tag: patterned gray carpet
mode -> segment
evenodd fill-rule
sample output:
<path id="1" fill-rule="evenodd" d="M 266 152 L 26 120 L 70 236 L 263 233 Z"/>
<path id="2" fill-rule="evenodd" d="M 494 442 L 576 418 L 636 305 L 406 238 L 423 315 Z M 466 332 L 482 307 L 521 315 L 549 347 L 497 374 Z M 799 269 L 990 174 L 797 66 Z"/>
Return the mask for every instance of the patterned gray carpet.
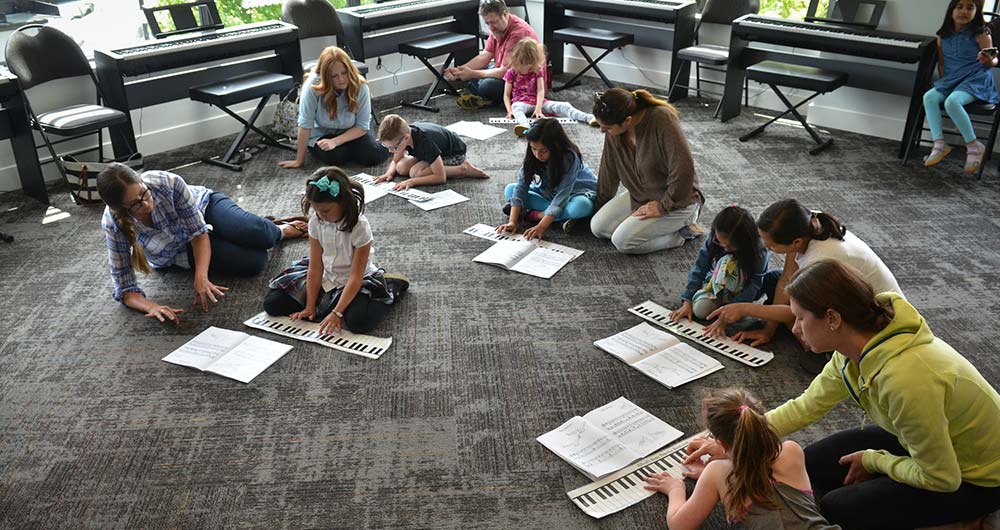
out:
<path id="1" fill-rule="evenodd" d="M 445 185 L 471 198 L 470 202 L 427 213 L 395 197 L 382 198 L 369 207 L 378 264 L 414 278 L 410 294 L 377 331 L 394 338 L 393 348 L 377 362 L 303 343 L 249 385 L 161 362 L 160 358 L 208 326 L 247 330 L 240 322 L 259 311 L 267 278 L 307 251 L 302 240 L 275 249 L 266 275 L 249 280 L 215 279 L 233 291 L 207 314 L 191 310 L 191 277 L 181 272 L 155 273 L 139 281 L 153 299 L 188 308 L 180 327 L 160 325 L 112 301 L 97 207 L 75 207 L 58 188 L 53 205 L 70 216 L 45 224 L 58 216 L 16 192 L 0 196 L 0 228 L 18 239 L 0 246 L 0 375 L 0 528 L 372 528 L 665 528 L 666 498 L 659 496 L 604 520 L 592 520 L 569 503 L 565 493 L 587 479 L 536 442 L 536 436 L 623 395 L 690 435 L 700 429 L 699 400 L 705 388 L 743 384 L 773 406 L 800 392 L 809 380 L 797 367 L 787 337 L 774 345 L 778 357 L 764 368 L 751 369 L 722 357 L 725 370 L 671 392 L 594 347 L 591 342 L 639 323 L 625 308 L 647 299 L 674 305 L 700 243 L 647 256 L 623 256 L 582 229 L 567 235 L 553 228 L 550 239 L 587 251 L 549 281 L 471 262 L 489 243 L 460 233 L 475 222 L 500 223 L 503 186 L 513 180 L 526 147 L 509 133 L 488 142 L 470 141 L 469 158 L 492 174 L 489 181 L 458 180 Z M 706 225 L 721 207 L 738 202 L 756 213 L 779 197 L 797 197 L 812 207 L 836 213 L 881 255 L 935 332 L 971 358 L 994 384 L 1000 384 L 999 340 L 1000 270 L 997 181 L 993 167 L 981 183 L 961 175 L 959 156 L 935 170 L 899 166 L 893 142 L 833 131 L 836 146 L 816 158 L 807 155 L 810 139 L 797 127 L 775 126 L 749 144 L 735 139 L 762 119 L 749 112 L 727 125 L 712 120 L 712 102 L 688 100 L 679 104 L 708 202 L 702 220 Z M 240 174 L 200 164 L 178 170 L 191 184 L 202 184 L 236 197 L 247 210 L 280 215 L 293 214 L 308 171 L 275 169 L 287 153 L 271 148 L 256 156 Z M 805 443 L 836 429 L 859 425 L 861 414 L 844 405 L 819 424 L 793 437 Z M 148 158 L 148 168 L 169 168 L 223 149 L 220 141 Z M 404 109 L 404 117 L 443 123 L 496 116 L 499 112 L 464 113 L 442 97 L 440 115 Z M 583 126 L 568 127 L 591 166 L 597 168 L 602 142 L 600 132 Z M 558 95 L 588 109 L 596 83 Z M 705 528 L 725 526 L 717 511 Z"/>

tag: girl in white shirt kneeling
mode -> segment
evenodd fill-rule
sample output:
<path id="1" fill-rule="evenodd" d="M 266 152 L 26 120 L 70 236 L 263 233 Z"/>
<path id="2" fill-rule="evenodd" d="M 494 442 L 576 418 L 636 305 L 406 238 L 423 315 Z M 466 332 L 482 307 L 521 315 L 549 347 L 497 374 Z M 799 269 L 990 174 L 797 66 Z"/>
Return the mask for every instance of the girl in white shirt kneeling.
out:
<path id="1" fill-rule="evenodd" d="M 386 274 L 372 263 L 373 236 L 369 222 L 363 214 L 365 202 L 363 188 L 338 167 L 324 167 L 316 171 L 308 181 L 302 203 L 304 213 L 310 216 L 308 227 L 311 254 L 295 263 L 269 282 L 270 291 L 264 298 L 264 311 L 273 316 L 287 316 L 293 319 L 321 320 L 321 333 L 338 333 L 343 329 L 362 334 L 370 332 L 383 320 L 388 309 L 404 295 L 409 286 L 409 280 L 403 276 Z"/>

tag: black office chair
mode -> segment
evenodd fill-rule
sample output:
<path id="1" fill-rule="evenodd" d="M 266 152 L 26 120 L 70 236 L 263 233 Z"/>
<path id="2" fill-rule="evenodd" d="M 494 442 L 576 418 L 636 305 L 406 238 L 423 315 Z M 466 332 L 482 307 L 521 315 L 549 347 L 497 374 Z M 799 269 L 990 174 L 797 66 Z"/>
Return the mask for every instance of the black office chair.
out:
<path id="1" fill-rule="evenodd" d="M 66 155 L 73 155 L 96 150 L 100 161 L 105 161 L 103 150 L 103 129 L 125 123 L 130 119 L 128 115 L 118 110 L 101 105 L 103 98 L 99 83 L 84 53 L 73 39 L 54 27 L 37 24 L 31 24 L 17 29 L 8 39 L 4 53 L 7 66 L 18 78 L 25 109 L 28 115 L 31 127 L 38 131 L 54 162 L 67 183 L 73 186 L 67 177 L 66 169 L 53 145 L 96 133 L 98 141 L 96 148 L 78 149 Z M 38 113 L 30 103 L 29 90 L 49 82 L 80 77 L 90 78 L 97 104 L 78 103 Z M 75 93 L 86 94 L 85 85 L 81 85 Z M 64 137 L 54 142 L 49 139 L 49 134 Z M 74 194 L 74 201 L 80 202 Z"/>
<path id="2" fill-rule="evenodd" d="M 288 0 L 282 6 L 282 21 L 298 26 L 300 44 L 308 39 L 336 36 L 336 43 L 346 51 L 353 58 L 353 52 L 346 46 L 343 34 L 343 28 L 335 7 L 327 0 Z M 369 69 L 366 63 L 351 59 L 362 75 L 367 76 Z M 308 73 L 315 68 L 317 61 L 315 57 L 303 63 L 303 70 Z M 310 57 L 305 52 L 302 57 Z"/>
<path id="3" fill-rule="evenodd" d="M 692 87 L 682 84 L 680 78 L 676 77 L 668 93 L 669 100 L 675 88 L 695 88 L 699 98 L 703 92 L 702 83 L 724 86 L 724 82 L 701 78 L 701 69 L 725 73 L 727 64 L 729 60 L 729 47 L 710 44 L 699 44 L 699 31 L 703 23 L 731 26 L 735 19 L 748 14 L 757 13 L 759 9 L 759 0 L 706 0 L 695 30 L 695 45 L 676 51 L 678 59 L 695 63 L 696 86 Z M 744 88 L 744 105 L 749 105 L 749 79 L 745 79 Z M 712 93 L 721 97 L 714 115 L 717 117 L 721 109 L 722 101 L 721 93 Z"/>

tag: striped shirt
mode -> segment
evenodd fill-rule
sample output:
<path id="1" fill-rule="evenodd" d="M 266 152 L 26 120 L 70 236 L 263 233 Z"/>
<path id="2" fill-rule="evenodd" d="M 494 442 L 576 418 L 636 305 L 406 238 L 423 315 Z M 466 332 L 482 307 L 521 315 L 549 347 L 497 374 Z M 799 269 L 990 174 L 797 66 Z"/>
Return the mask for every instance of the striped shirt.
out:
<path id="1" fill-rule="evenodd" d="M 164 171 L 149 171 L 142 174 L 141 179 L 149 189 L 154 203 L 151 228 L 132 218 L 137 241 L 143 248 L 149 265 L 158 269 L 177 264 L 187 267 L 187 245 L 195 237 L 210 231 L 212 227 L 205 222 L 204 215 L 212 190 L 201 186 L 188 186 L 180 176 Z M 108 251 L 110 272 L 113 282 L 113 296 L 115 300 L 121 301 L 125 293 L 132 292 L 144 293 L 137 284 L 131 256 L 132 244 L 121 230 L 110 208 L 106 207 L 102 220 Z"/>

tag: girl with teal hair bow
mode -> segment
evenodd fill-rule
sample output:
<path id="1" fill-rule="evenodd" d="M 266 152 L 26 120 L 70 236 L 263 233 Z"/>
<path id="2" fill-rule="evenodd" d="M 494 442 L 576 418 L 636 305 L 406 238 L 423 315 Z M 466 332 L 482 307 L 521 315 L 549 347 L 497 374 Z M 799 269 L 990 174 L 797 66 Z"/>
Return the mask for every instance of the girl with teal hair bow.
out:
<path id="1" fill-rule="evenodd" d="M 373 236 L 369 222 L 363 214 L 365 204 L 363 187 L 338 167 L 325 167 L 316 171 L 307 182 L 302 204 L 303 211 L 309 218 L 310 255 L 298 261 L 269 282 L 270 290 L 264 301 L 264 309 L 269 315 L 321 321 L 320 332 L 329 334 L 340 333 L 344 328 L 356 333 L 369 333 L 383 320 L 388 309 L 404 295 L 409 285 L 408 279 L 399 275 L 389 275 L 373 264 Z"/>

